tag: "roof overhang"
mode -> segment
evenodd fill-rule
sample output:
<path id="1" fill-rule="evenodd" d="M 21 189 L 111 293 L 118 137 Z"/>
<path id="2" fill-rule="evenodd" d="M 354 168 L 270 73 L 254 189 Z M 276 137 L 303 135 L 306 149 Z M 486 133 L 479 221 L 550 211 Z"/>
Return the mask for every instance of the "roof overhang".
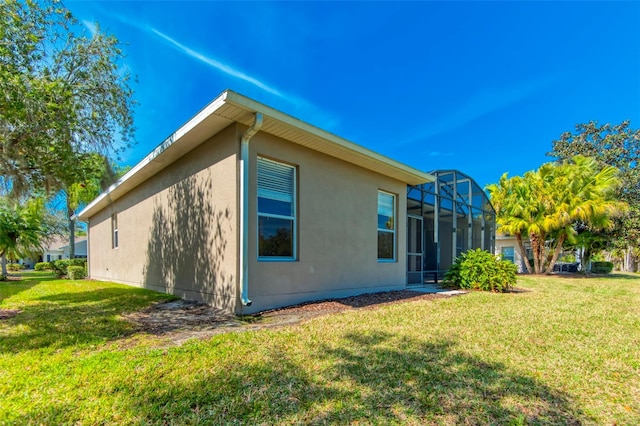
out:
<path id="1" fill-rule="evenodd" d="M 93 201 L 77 215 L 80 220 L 86 220 L 213 136 L 235 122 L 248 126 L 252 124 L 256 113 L 262 113 L 264 120 L 261 131 L 364 168 L 412 185 L 435 181 L 433 176 L 403 164 L 307 123 L 232 91 L 226 90 L 159 145 L 133 168 Z"/>

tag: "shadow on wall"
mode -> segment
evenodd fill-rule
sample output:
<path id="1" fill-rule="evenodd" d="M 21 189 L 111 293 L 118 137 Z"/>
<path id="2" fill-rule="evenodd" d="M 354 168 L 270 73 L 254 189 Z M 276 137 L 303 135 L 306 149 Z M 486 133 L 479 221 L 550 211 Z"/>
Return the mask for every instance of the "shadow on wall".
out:
<path id="1" fill-rule="evenodd" d="M 197 299 L 226 310 L 233 310 L 235 299 L 235 269 L 225 268 L 225 253 L 228 242 L 228 236 L 233 232 L 232 213 L 229 207 L 220 208 L 215 205 L 212 180 L 210 176 L 200 180 L 190 176 L 171 187 L 165 204 L 156 203 L 146 256 L 147 261 L 143 271 L 145 287 L 156 289 L 160 286 L 164 291 L 189 299 Z"/>

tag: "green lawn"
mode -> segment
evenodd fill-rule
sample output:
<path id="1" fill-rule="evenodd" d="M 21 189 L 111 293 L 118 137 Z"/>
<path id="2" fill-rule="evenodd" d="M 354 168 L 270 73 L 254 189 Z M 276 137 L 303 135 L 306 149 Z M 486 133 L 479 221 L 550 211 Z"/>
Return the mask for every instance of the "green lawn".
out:
<path id="1" fill-rule="evenodd" d="M 476 293 L 432 301 L 410 301 L 373 309 L 351 311 L 320 317 L 300 325 L 280 329 L 219 335 L 209 340 L 190 341 L 179 347 L 166 347 L 161 337 L 138 334 L 118 315 L 139 309 L 168 296 L 110 283 L 53 280 L 42 275 L 30 275 L 24 281 L 0 283 L 0 308 L 23 310 L 17 317 L 0 321 L 0 424 L 349 424 L 640 424 L 640 274 L 585 279 L 546 277 L 519 278 L 519 286 L 531 291 L 508 294 Z"/>

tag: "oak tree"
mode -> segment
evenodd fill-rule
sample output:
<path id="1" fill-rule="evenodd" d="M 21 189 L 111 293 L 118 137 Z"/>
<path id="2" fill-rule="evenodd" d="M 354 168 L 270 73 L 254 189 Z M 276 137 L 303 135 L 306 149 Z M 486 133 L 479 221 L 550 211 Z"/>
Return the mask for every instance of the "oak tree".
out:
<path id="1" fill-rule="evenodd" d="M 565 161 L 577 155 L 587 156 L 595 159 L 602 167 L 609 166 L 616 168 L 621 183 L 616 192 L 617 199 L 628 204 L 628 208 L 624 214 L 615 218 L 615 226 L 609 229 L 593 229 L 582 223 L 577 224 L 578 229 L 588 241 L 607 241 L 610 248 L 621 250 L 625 255 L 625 270 L 634 271 L 640 249 L 640 130 L 631 128 L 628 120 L 616 125 L 608 124 L 600 125 L 596 122 L 591 122 L 577 125 L 574 132 L 564 132 L 558 140 L 553 141 L 553 149 L 548 155 L 557 158 L 558 162 Z M 588 253 L 588 246 L 583 247 Z"/>
<path id="2" fill-rule="evenodd" d="M 89 151 L 112 157 L 127 146 L 133 135 L 133 102 L 130 75 L 123 66 L 123 54 L 118 41 L 114 36 L 103 32 L 96 24 L 95 31 L 90 31 L 79 23 L 59 0 L 6 0 L 0 18 L 0 177 L 6 189 L 15 194 L 23 194 L 35 189 L 44 189 L 48 192 L 57 192 L 62 182 L 73 180 L 70 175 L 77 174 L 76 166 L 80 158 Z"/>

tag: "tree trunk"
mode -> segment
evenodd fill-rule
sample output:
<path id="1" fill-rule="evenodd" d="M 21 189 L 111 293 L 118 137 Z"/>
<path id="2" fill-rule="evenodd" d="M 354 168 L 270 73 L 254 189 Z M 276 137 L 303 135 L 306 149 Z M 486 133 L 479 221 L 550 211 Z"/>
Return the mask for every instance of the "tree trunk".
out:
<path id="1" fill-rule="evenodd" d="M 532 272 L 532 268 L 530 263 L 523 243 L 521 233 L 516 233 L 515 236 L 518 244 L 521 255 L 528 273 L 531 274 Z"/>
<path id="2" fill-rule="evenodd" d="M 1 267 L 2 271 L 1 272 L 2 276 L 6 277 L 8 276 L 7 265 L 7 261 L 5 253 L 4 252 L 0 255 L 1 259 Z"/>
<path id="3" fill-rule="evenodd" d="M 627 272 L 635 272 L 635 265 L 633 253 L 633 248 L 630 246 L 628 246 L 625 252 L 624 266 L 624 270 Z"/>
<path id="4" fill-rule="evenodd" d="M 584 259 L 584 263 L 583 270 L 585 273 L 590 272 L 591 262 L 592 252 L 590 249 L 585 251 Z"/>
<path id="5" fill-rule="evenodd" d="M 542 270 L 541 261 L 542 263 L 541 255 L 540 244 L 540 238 L 538 234 L 532 233 L 529 236 L 532 247 L 534 262 L 534 274 L 540 274 Z"/>
<path id="6" fill-rule="evenodd" d="M 587 273 L 588 272 L 588 268 L 592 253 L 591 248 L 587 248 L 587 246 L 583 246 L 581 249 L 582 251 L 580 261 L 583 273 Z"/>
<path id="7" fill-rule="evenodd" d="M 557 260 L 562 249 L 562 246 L 566 236 L 564 233 L 560 233 L 553 255 L 545 272 L 545 274 L 551 274 L 553 271 L 554 266 Z"/>
<path id="8" fill-rule="evenodd" d="M 73 209 L 70 207 L 69 200 L 69 196 L 67 196 L 67 210 L 69 221 L 69 259 L 75 259 L 75 221 L 73 217 L 75 213 Z"/>

